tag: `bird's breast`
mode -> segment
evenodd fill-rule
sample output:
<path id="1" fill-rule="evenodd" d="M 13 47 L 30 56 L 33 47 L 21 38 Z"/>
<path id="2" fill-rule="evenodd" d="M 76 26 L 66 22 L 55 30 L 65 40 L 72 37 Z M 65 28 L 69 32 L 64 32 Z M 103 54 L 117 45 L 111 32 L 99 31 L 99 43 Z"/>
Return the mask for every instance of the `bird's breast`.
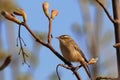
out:
<path id="1" fill-rule="evenodd" d="M 70 45 L 68 49 L 68 46 L 64 45 L 60 45 L 61 50 L 63 57 L 67 60 L 71 62 L 79 62 L 83 59 L 80 53 L 77 51 L 71 46 Z M 68 44 L 67 43 L 67 45 L 68 45 Z"/>

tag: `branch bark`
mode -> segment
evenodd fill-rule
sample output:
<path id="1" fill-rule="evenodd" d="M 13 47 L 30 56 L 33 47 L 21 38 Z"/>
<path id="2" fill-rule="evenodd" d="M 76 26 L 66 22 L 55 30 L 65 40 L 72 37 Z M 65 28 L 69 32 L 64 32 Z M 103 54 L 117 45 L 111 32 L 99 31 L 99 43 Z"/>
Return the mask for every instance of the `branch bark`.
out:
<path id="1" fill-rule="evenodd" d="M 120 16 L 119 11 L 120 7 L 119 9 L 119 0 L 112 0 L 113 13 L 114 19 L 115 20 L 120 20 Z M 112 23 L 114 24 L 115 38 L 115 42 L 118 43 L 120 42 L 120 23 Z M 118 72 L 118 78 L 120 78 L 120 47 L 119 47 L 117 48 L 116 49 L 117 60 Z"/>
<path id="2" fill-rule="evenodd" d="M 119 0 L 112 0 L 112 2 L 113 14 L 114 18 L 112 18 L 107 10 L 99 0 L 96 0 L 96 1 L 103 9 L 107 15 L 110 20 L 111 20 L 114 25 L 115 39 L 116 44 L 118 45 L 119 42 L 120 44 L 120 24 L 119 19 L 120 21 L 120 16 L 119 11 L 120 13 L 119 8 L 120 10 L 119 5 Z M 116 80 L 118 79 L 119 80 L 120 78 L 120 47 L 116 47 L 116 52 L 117 60 L 118 74 L 118 78 L 114 79 Z M 114 45 L 114 47 L 115 47 L 115 46 Z"/>
<path id="3" fill-rule="evenodd" d="M 98 0 L 95 1 L 103 8 L 103 9 L 108 17 L 112 23 L 119 23 L 119 20 L 117 19 L 113 19 L 107 10 L 102 3 Z"/>

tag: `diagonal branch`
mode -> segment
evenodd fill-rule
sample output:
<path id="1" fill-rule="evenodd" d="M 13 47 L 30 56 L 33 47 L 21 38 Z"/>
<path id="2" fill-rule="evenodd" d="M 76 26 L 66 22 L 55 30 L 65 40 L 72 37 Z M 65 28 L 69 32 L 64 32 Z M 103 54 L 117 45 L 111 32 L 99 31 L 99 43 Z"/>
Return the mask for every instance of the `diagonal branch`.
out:
<path id="1" fill-rule="evenodd" d="M 72 68 L 70 69 L 75 75 L 78 80 L 82 80 L 79 73 L 78 72 L 76 67 L 75 67 L 63 57 L 55 50 L 51 44 L 52 32 L 52 21 L 55 17 L 56 15 L 57 17 L 58 12 L 59 11 L 55 10 L 51 12 L 53 13 L 52 14 L 50 18 L 51 19 L 47 19 L 49 20 L 49 24 L 48 37 L 48 42 L 47 43 L 45 42 L 41 39 L 31 30 L 29 26 L 28 26 L 26 21 L 22 22 L 20 21 L 15 17 L 14 17 L 8 13 L 6 15 L 6 12 L 2 11 L 4 12 L 3 16 L 7 19 L 16 23 L 19 25 L 20 25 L 24 26 L 27 30 L 33 37 L 37 42 L 48 48 L 60 59 L 66 64 L 70 67 Z M 23 15 L 22 13 L 22 16 L 26 15 L 25 11 Z M 24 59 L 24 56 L 23 57 Z"/>
<path id="2" fill-rule="evenodd" d="M 32 31 L 26 23 L 21 24 L 24 26 L 25 26 L 25 27 L 36 40 L 36 41 L 50 49 L 54 54 L 66 64 L 71 67 L 74 68 L 74 67 L 71 63 L 66 60 L 64 59 L 66 58 L 64 58 L 53 48 L 51 44 L 47 43 L 46 43 L 43 41 L 33 32 Z M 81 80 L 81 78 L 79 74 L 75 69 L 72 69 L 70 70 L 74 73 L 78 80 Z"/>
<path id="3" fill-rule="evenodd" d="M 103 9 L 108 17 L 112 23 L 120 23 L 118 20 L 112 18 L 108 11 L 107 10 L 102 3 L 98 0 L 95 1 L 103 8 Z"/>
<path id="4" fill-rule="evenodd" d="M 0 67 L 0 71 L 2 71 L 4 69 L 11 63 L 12 59 L 12 55 L 10 55 L 7 57 L 6 58 L 4 62 Z"/>

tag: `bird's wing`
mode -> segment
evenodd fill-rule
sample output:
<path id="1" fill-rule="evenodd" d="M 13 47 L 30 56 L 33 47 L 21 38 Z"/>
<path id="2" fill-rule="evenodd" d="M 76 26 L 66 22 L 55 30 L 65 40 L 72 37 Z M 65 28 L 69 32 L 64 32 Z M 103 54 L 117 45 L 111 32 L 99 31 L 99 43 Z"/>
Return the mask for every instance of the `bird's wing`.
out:
<path id="1" fill-rule="evenodd" d="M 70 41 L 74 44 L 76 44 L 72 46 L 82 55 L 82 56 L 85 60 L 87 63 L 88 61 L 85 57 L 85 56 L 81 50 L 80 49 L 78 45 L 73 41 Z"/>

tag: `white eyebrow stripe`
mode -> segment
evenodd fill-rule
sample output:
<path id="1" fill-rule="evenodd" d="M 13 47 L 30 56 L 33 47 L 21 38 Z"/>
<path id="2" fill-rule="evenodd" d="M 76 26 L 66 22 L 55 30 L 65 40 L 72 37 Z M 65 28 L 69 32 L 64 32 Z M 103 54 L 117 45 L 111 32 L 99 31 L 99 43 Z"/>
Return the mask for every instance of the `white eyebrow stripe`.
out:
<path id="1" fill-rule="evenodd" d="M 70 37 L 71 36 L 65 35 L 62 36 L 66 37 Z"/>

